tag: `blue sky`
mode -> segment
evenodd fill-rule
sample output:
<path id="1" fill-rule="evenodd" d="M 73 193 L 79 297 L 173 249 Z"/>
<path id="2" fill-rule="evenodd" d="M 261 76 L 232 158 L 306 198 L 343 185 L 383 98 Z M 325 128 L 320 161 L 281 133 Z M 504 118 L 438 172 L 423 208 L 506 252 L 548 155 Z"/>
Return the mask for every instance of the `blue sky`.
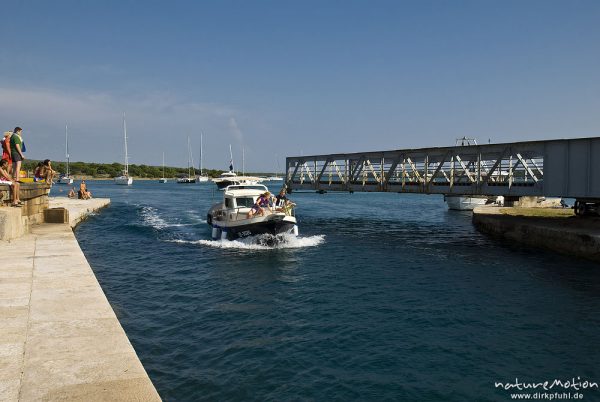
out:
<path id="1" fill-rule="evenodd" d="M 17 125 L 24 127 L 29 157 L 64 160 L 64 124 L 69 123 L 71 160 L 110 162 L 123 160 L 121 114 L 126 111 L 131 163 L 160 165 L 164 150 L 168 166 L 186 166 L 188 134 L 198 161 L 200 131 L 204 132 L 205 167 L 227 169 L 231 142 L 238 167 L 241 163 L 241 148 L 245 149 L 247 170 L 273 170 L 291 155 L 454 145 L 455 137 L 470 136 L 482 141 L 503 142 L 536 139 L 600 136 L 600 1 L 111 1 L 1 1 L 5 25 L 0 37 L 0 121 L 5 131 Z"/>

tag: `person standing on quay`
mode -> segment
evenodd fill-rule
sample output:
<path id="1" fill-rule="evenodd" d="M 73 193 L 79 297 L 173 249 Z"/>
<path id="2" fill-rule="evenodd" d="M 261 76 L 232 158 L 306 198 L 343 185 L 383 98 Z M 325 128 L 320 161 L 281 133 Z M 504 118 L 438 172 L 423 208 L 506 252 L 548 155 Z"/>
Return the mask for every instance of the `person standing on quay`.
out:
<path id="1" fill-rule="evenodd" d="M 22 134 L 22 128 L 16 126 L 10 139 L 11 156 L 14 163 L 13 170 L 13 175 L 15 182 L 19 181 L 20 177 L 20 170 L 22 162 L 25 158 L 22 151 L 22 147 L 23 141 L 21 136 Z"/>
<path id="2" fill-rule="evenodd" d="M 7 171 L 12 174 L 12 161 L 10 147 L 10 138 L 12 135 L 12 131 L 8 131 L 4 133 L 4 136 L 2 140 L 2 158 L 3 160 L 7 160 L 8 164 L 8 169 Z"/>

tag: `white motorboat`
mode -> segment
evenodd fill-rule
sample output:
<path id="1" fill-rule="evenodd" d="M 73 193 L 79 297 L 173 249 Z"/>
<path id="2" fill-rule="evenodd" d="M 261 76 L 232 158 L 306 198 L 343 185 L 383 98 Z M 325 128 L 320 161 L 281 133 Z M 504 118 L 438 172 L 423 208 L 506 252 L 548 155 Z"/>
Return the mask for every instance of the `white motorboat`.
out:
<path id="1" fill-rule="evenodd" d="M 223 172 L 219 177 L 211 179 L 217 186 L 218 190 L 223 190 L 227 187 L 233 185 L 254 185 L 258 184 L 261 180 L 259 177 L 247 176 L 239 176 L 234 172 Z"/>
<path id="2" fill-rule="evenodd" d="M 123 113 L 123 121 L 124 143 L 124 148 L 125 156 L 124 160 L 125 164 L 125 167 L 121 176 L 114 178 L 115 184 L 120 185 L 132 185 L 133 181 L 133 177 L 129 176 L 128 163 L 127 135 L 125 116 L 125 113 Z"/>
<path id="3" fill-rule="evenodd" d="M 60 184 L 73 184 L 73 179 L 70 175 L 70 160 L 68 146 L 68 127 L 69 126 L 65 125 L 65 138 L 66 136 L 65 145 L 66 158 L 67 162 L 66 169 L 66 174 L 62 175 L 58 180 L 57 183 Z"/>
<path id="4" fill-rule="evenodd" d="M 195 183 L 196 181 L 195 177 L 195 173 L 193 173 L 194 168 L 193 165 L 192 157 L 192 153 L 190 145 L 190 139 L 188 136 L 188 175 L 189 176 L 185 177 L 178 178 L 176 182 L 180 184 L 188 184 Z"/>
<path id="5" fill-rule="evenodd" d="M 449 210 L 473 210 L 476 206 L 483 205 L 489 202 L 487 196 L 472 196 L 450 195 L 445 195 L 444 198 L 447 204 Z"/>
<path id="6" fill-rule="evenodd" d="M 243 175 L 239 177 L 235 172 L 233 162 L 232 150 L 230 144 L 230 160 L 229 171 L 222 173 L 219 177 L 211 179 L 217 186 L 218 190 L 223 190 L 227 187 L 233 185 L 255 185 L 259 183 L 262 179 L 258 177 L 248 176 Z"/>
<path id="7" fill-rule="evenodd" d="M 294 215 L 293 204 L 281 207 L 263 208 L 263 216 L 257 213 L 249 218 L 249 214 L 257 199 L 268 190 L 266 186 L 260 185 L 230 185 L 224 190 L 223 201 L 213 205 L 207 214 L 207 222 L 212 228 L 212 238 L 232 240 L 255 235 L 266 234 L 274 235 L 287 233 L 297 236 L 298 232 L 297 222 Z"/>

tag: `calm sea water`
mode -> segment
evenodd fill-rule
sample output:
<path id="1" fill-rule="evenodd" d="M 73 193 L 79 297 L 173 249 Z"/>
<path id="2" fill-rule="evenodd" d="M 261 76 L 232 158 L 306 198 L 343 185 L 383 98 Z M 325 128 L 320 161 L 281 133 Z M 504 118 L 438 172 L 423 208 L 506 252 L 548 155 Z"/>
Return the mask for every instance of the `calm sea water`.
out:
<path id="1" fill-rule="evenodd" d="M 448 212 L 441 197 L 392 194 L 293 193 L 291 197 L 297 204 L 300 238 L 271 248 L 248 243 L 212 241 L 205 220 L 208 207 L 221 196 L 209 185 L 162 184 L 139 181 L 129 188 L 106 182 L 88 183 L 95 196 L 112 198 L 112 205 L 79 226 L 75 232 L 82 248 L 138 354 L 161 396 L 167 401 L 398 400 L 428 401 L 509 400 L 509 392 L 494 388 L 494 382 L 530 381 L 578 378 L 600 382 L 600 265 L 543 251 L 533 250 L 487 237 L 474 230 L 468 213 Z M 600 399 L 600 390 L 583 391 L 587 401 Z"/>

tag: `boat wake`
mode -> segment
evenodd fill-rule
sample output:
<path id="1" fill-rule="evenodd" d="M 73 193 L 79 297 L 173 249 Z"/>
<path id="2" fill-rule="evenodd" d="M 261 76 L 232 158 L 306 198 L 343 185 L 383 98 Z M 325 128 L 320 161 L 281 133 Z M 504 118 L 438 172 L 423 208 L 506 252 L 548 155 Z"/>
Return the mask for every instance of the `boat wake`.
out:
<path id="1" fill-rule="evenodd" d="M 172 242 L 181 243 L 194 244 L 216 248 L 227 249 L 254 250 L 289 249 L 312 247 L 322 244 L 325 240 L 325 235 L 319 235 L 304 237 L 298 237 L 286 234 L 273 235 L 267 234 L 252 236 L 243 239 L 231 240 L 199 240 L 195 241 L 177 240 L 169 240 Z"/>
<path id="2" fill-rule="evenodd" d="M 149 206 L 142 206 L 140 212 L 140 217 L 143 225 L 154 228 L 154 229 L 161 230 L 173 227 L 195 226 L 199 224 L 204 224 L 207 222 L 204 220 L 199 220 L 195 223 L 174 223 L 165 221 L 160 215 L 157 209 L 153 207 Z"/>

